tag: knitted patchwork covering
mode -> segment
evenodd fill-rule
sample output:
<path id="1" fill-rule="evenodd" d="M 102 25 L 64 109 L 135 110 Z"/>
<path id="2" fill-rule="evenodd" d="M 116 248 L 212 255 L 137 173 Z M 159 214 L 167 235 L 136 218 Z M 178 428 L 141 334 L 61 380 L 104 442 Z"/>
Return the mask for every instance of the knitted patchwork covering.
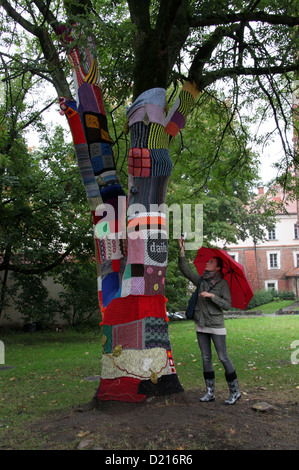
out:
<path id="1" fill-rule="evenodd" d="M 75 43 L 69 32 L 62 37 L 64 42 L 73 43 L 69 56 L 73 68 L 75 85 L 77 96 L 77 102 L 61 99 L 60 107 L 66 115 L 71 129 L 77 156 L 79 168 L 90 206 L 93 212 L 100 203 L 111 204 L 116 209 L 111 219 L 101 222 L 102 217 L 98 217 L 95 234 L 96 238 L 97 258 L 97 265 L 107 261 L 111 262 L 108 270 L 108 264 L 105 265 L 105 273 L 98 283 L 98 294 L 100 307 L 103 315 L 107 306 L 118 292 L 120 286 L 122 274 L 120 260 L 125 257 L 123 240 L 118 240 L 117 235 L 112 239 L 108 239 L 107 236 L 117 234 L 119 229 L 118 218 L 118 195 L 126 196 L 118 180 L 112 147 L 112 140 L 109 135 L 106 115 L 100 85 L 100 80 L 95 53 L 96 53 L 92 37 L 87 39 L 84 46 Z M 76 37 L 76 25 L 72 34 Z"/>
<path id="2" fill-rule="evenodd" d="M 115 379 L 101 379 L 100 386 L 95 396 L 101 401 L 114 400 L 118 401 L 142 403 L 149 397 L 156 396 L 170 395 L 174 393 L 179 393 L 184 391 L 180 383 L 176 374 L 172 374 L 170 375 L 165 375 L 159 378 L 155 384 L 150 380 L 141 380 L 128 377 L 122 377 Z"/>
<path id="3" fill-rule="evenodd" d="M 113 349 L 121 344 L 122 349 L 148 349 L 156 347 L 160 347 L 170 351 L 171 349 L 168 332 L 168 322 L 165 322 L 165 318 L 147 317 L 140 320 L 119 325 L 103 325 L 103 338 L 105 338 L 103 349 L 105 353 L 112 353 Z"/>
<path id="4" fill-rule="evenodd" d="M 129 295 L 125 297 L 116 297 L 110 302 L 105 311 L 104 324 L 109 325 L 115 325 L 132 322 L 147 317 L 157 317 L 167 319 L 165 304 L 166 300 L 164 296 L 158 294 L 153 296 L 141 295 Z"/>
<path id="5" fill-rule="evenodd" d="M 105 354 L 102 359 L 102 367 L 101 378 L 106 379 L 111 379 L 121 377 L 130 377 L 142 379 L 149 379 L 153 378 L 153 373 L 158 378 L 162 376 L 171 374 L 173 369 L 171 365 L 167 350 L 163 348 L 153 348 L 145 350 L 140 350 L 130 349 L 122 350 L 121 354 L 116 356 L 113 354 Z"/>
<path id="6" fill-rule="evenodd" d="M 87 83 L 83 83 L 78 90 L 78 96 L 82 111 L 84 112 L 101 113 L 102 115 L 106 115 L 103 101 L 102 96 L 99 89 L 100 88 L 95 85 Z"/>
<path id="7" fill-rule="evenodd" d="M 139 108 L 143 106 L 145 106 L 145 104 L 153 104 L 159 106 L 163 109 L 165 108 L 166 100 L 166 90 L 163 88 L 153 88 L 146 91 L 139 95 L 132 105 L 128 108 L 127 109 L 127 116 L 130 120 L 130 116 Z"/>
<path id="8" fill-rule="evenodd" d="M 66 115 L 73 137 L 74 145 L 80 174 L 86 191 L 87 198 L 100 198 L 100 192 L 92 167 L 88 151 L 88 148 L 79 115 L 77 111 L 77 106 L 75 101 L 71 100 L 67 100 L 64 98 L 60 98 L 59 102 L 62 113 Z"/>
<path id="9" fill-rule="evenodd" d="M 121 377 L 114 379 L 101 379 L 100 384 L 96 396 L 100 401 L 108 401 L 112 400 L 124 402 L 131 402 L 138 403 L 144 402 L 147 398 L 146 394 L 139 393 L 138 389 L 140 385 L 140 379 L 129 377 Z"/>
<path id="10" fill-rule="evenodd" d="M 151 149 L 166 149 L 166 151 L 169 147 L 169 137 L 165 132 L 164 125 L 153 123 L 152 123 L 149 128 L 148 141 L 148 148 Z"/>
<path id="11" fill-rule="evenodd" d="M 139 122 L 143 121 L 145 115 L 147 116 L 150 122 L 159 124 L 163 127 L 165 116 L 165 112 L 164 107 L 157 104 L 151 103 L 146 103 L 141 105 L 132 111 L 127 112 L 127 116 L 129 120 L 129 125 L 132 126 L 135 122 Z"/>
<path id="12" fill-rule="evenodd" d="M 139 384 L 137 392 L 138 392 L 139 396 L 148 396 L 146 397 L 157 396 L 170 395 L 175 393 L 179 393 L 184 391 L 180 383 L 176 374 L 169 375 L 164 375 L 159 377 L 156 383 L 154 383 L 150 380 L 141 380 Z"/>
<path id="13" fill-rule="evenodd" d="M 173 170 L 168 150 L 170 140 L 185 123 L 185 115 L 194 103 L 193 89 L 189 85 L 183 91 L 171 114 L 165 119 L 166 91 L 161 88 L 154 88 L 140 95 L 127 112 L 131 134 L 131 147 L 129 157 L 129 207 L 136 203 L 142 203 L 148 213 L 131 216 L 128 220 L 128 242 L 120 237 L 122 230 L 120 221 L 122 214 L 118 207 L 118 195 L 126 195 L 118 181 L 112 147 L 113 143 L 109 134 L 93 40 L 89 37 L 84 47 L 74 44 L 70 52 L 70 60 L 73 66 L 75 87 L 77 92 L 77 102 L 64 100 L 61 106 L 67 117 L 73 136 L 80 172 L 92 210 L 98 259 L 101 273 L 98 277 L 98 293 L 103 319 L 103 353 L 101 382 L 96 396 L 101 400 L 111 400 L 141 402 L 151 395 L 177 392 L 182 390 L 177 378 L 170 346 L 164 292 L 168 247 L 164 213 L 155 214 L 151 212 L 150 204 L 164 204 L 169 176 Z M 94 214 L 98 202 L 114 207 L 114 219 Z M 74 40 L 68 31 L 63 40 L 70 44 Z"/>
<path id="14" fill-rule="evenodd" d="M 185 125 L 185 118 L 195 104 L 195 100 L 190 92 L 183 89 L 180 94 L 170 112 L 166 118 L 164 123 L 165 131 L 173 137 L 175 137 L 178 133 Z"/>
<path id="15" fill-rule="evenodd" d="M 129 205 L 137 204 L 141 204 L 145 207 L 147 211 L 151 211 L 151 205 L 156 204 L 159 206 L 165 203 L 169 175 L 157 176 L 151 176 L 148 178 L 134 177 L 129 174 L 129 186 L 130 190 L 129 195 Z"/>

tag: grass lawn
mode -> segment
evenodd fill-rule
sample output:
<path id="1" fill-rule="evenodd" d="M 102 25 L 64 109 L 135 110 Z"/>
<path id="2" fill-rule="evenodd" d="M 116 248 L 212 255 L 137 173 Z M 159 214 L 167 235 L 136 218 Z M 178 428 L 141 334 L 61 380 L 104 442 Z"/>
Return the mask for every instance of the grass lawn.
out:
<path id="1" fill-rule="evenodd" d="M 273 301 L 263 305 L 254 308 L 247 311 L 251 311 L 261 310 L 263 314 L 272 314 L 276 312 L 277 310 L 285 308 L 293 304 L 295 300 L 281 300 L 277 301 Z"/>
<path id="2" fill-rule="evenodd" d="M 236 369 L 241 386 L 244 391 L 257 387 L 277 389 L 277 392 L 286 390 L 295 392 L 299 394 L 299 364 L 291 364 L 291 355 L 298 349 L 297 358 L 299 362 L 299 342 L 296 349 L 292 349 L 292 343 L 299 340 L 299 315 L 293 316 L 279 316 L 230 319 L 226 321 L 228 353 Z M 179 324 L 175 323 L 170 324 L 170 335 L 177 371 L 182 385 L 186 388 L 203 387 L 202 364 L 198 346 L 192 322 L 185 321 Z M 217 384 L 219 388 L 226 387 L 223 367 L 213 348 L 213 361 Z"/>
<path id="3" fill-rule="evenodd" d="M 63 332 L 0 333 L 0 338 L 5 344 L 5 365 L 15 368 L 0 371 L 0 435 L 10 429 L 11 434 L 24 433 L 25 424 L 44 416 L 54 410 L 66 410 L 71 407 L 78 407 L 89 402 L 97 389 L 98 383 L 85 380 L 87 376 L 100 375 L 101 360 L 101 335 L 99 330 L 80 332 L 71 329 Z M 299 395 L 299 364 L 292 364 L 292 352 L 295 362 L 299 362 L 299 344 L 292 350 L 292 343 L 299 340 L 299 315 L 289 316 L 280 316 L 245 318 L 226 320 L 228 351 L 238 373 L 241 389 L 245 394 L 250 390 L 260 387 L 273 390 L 279 394 L 289 394 L 290 401 Z M 203 388 L 202 367 L 193 321 L 169 322 L 169 331 L 177 373 L 181 382 L 185 389 Z M 223 368 L 214 352 L 214 364 L 218 389 L 226 387 Z"/>
<path id="4" fill-rule="evenodd" d="M 83 379 L 88 376 L 99 375 L 101 363 L 101 339 L 100 330 L 81 333 L 71 329 L 63 332 L 6 333 L 8 334 L 0 334 L 0 339 L 5 343 L 5 366 L 15 366 L 9 370 L 0 370 L 0 426 L 16 419 L 21 420 L 40 416 L 53 409 L 62 409 L 89 402 L 95 392 L 98 384 Z"/>

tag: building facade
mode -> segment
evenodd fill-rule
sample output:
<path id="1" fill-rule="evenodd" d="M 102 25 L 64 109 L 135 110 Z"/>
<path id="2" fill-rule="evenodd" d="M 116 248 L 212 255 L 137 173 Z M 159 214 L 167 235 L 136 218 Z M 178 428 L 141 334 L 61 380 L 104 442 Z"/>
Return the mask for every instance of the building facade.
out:
<path id="1" fill-rule="evenodd" d="M 231 246 L 227 247 L 228 253 L 244 266 L 248 278 L 251 283 L 254 292 L 265 289 L 271 289 L 293 291 L 296 297 L 299 297 L 299 233 L 297 201 L 287 203 L 287 213 L 278 213 L 276 217 L 276 224 L 274 229 L 268 232 L 266 241 L 255 245 L 252 239 L 249 238 L 244 241 L 240 241 L 237 246 Z M 284 198 L 282 192 L 278 191 L 274 199 L 277 200 Z M 259 188 L 259 195 L 264 194 L 263 188 Z"/>

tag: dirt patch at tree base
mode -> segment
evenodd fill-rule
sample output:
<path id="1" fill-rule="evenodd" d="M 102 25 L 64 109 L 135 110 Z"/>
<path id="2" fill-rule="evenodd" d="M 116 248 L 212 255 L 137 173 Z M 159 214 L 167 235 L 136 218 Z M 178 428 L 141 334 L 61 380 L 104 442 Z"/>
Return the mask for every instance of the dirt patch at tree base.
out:
<path id="1" fill-rule="evenodd" d="M 101 402 L 95 400 L 79 409 L 51 414 L 47 419 L 42 419 L 32 425 L 30 430 L 32 439 L 39 443 L 37 449 L 44 449 L 133 450 L 174 450 L 178 451 L 199 450 L 298 450 L 299 402 L 291 400 L 297 396 L 285 396 L 284 400 L 278 401 L 276 394 L 263 393 L 256 390 L 243 396 L 235 405 L 225 405 L 224 400 L 228 397 L 219 391 L 215 402 L 203 403 L 199 402 L 200 391 L 194 390 L 166 397 L 155 397 L 142 404 L 115 402 Z M 262 401 L 272 406 L 265 411 L 255 410 L 252 406 Z"/>

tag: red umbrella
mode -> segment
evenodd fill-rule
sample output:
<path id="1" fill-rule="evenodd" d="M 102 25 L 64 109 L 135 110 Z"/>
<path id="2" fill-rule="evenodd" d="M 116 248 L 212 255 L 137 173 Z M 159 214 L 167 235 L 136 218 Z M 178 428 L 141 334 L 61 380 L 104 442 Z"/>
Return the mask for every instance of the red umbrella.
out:
<path id="1" fill-rule="evenodd" d="M 220 257 L 223 261 L 223 269 L 224 279 L 228 280 L 231 292 L 232 307 L 244 310 L 253 296 L 253 291 L 251 285 L 246 276 L 243 266 L 232 258 L 225 250 L 208 248 L 203 247 L 198 250 L 194 263 L 194 264 L 199 274 L 202 275 L 205 269 L 208 260 L 213 257 Z"/>

